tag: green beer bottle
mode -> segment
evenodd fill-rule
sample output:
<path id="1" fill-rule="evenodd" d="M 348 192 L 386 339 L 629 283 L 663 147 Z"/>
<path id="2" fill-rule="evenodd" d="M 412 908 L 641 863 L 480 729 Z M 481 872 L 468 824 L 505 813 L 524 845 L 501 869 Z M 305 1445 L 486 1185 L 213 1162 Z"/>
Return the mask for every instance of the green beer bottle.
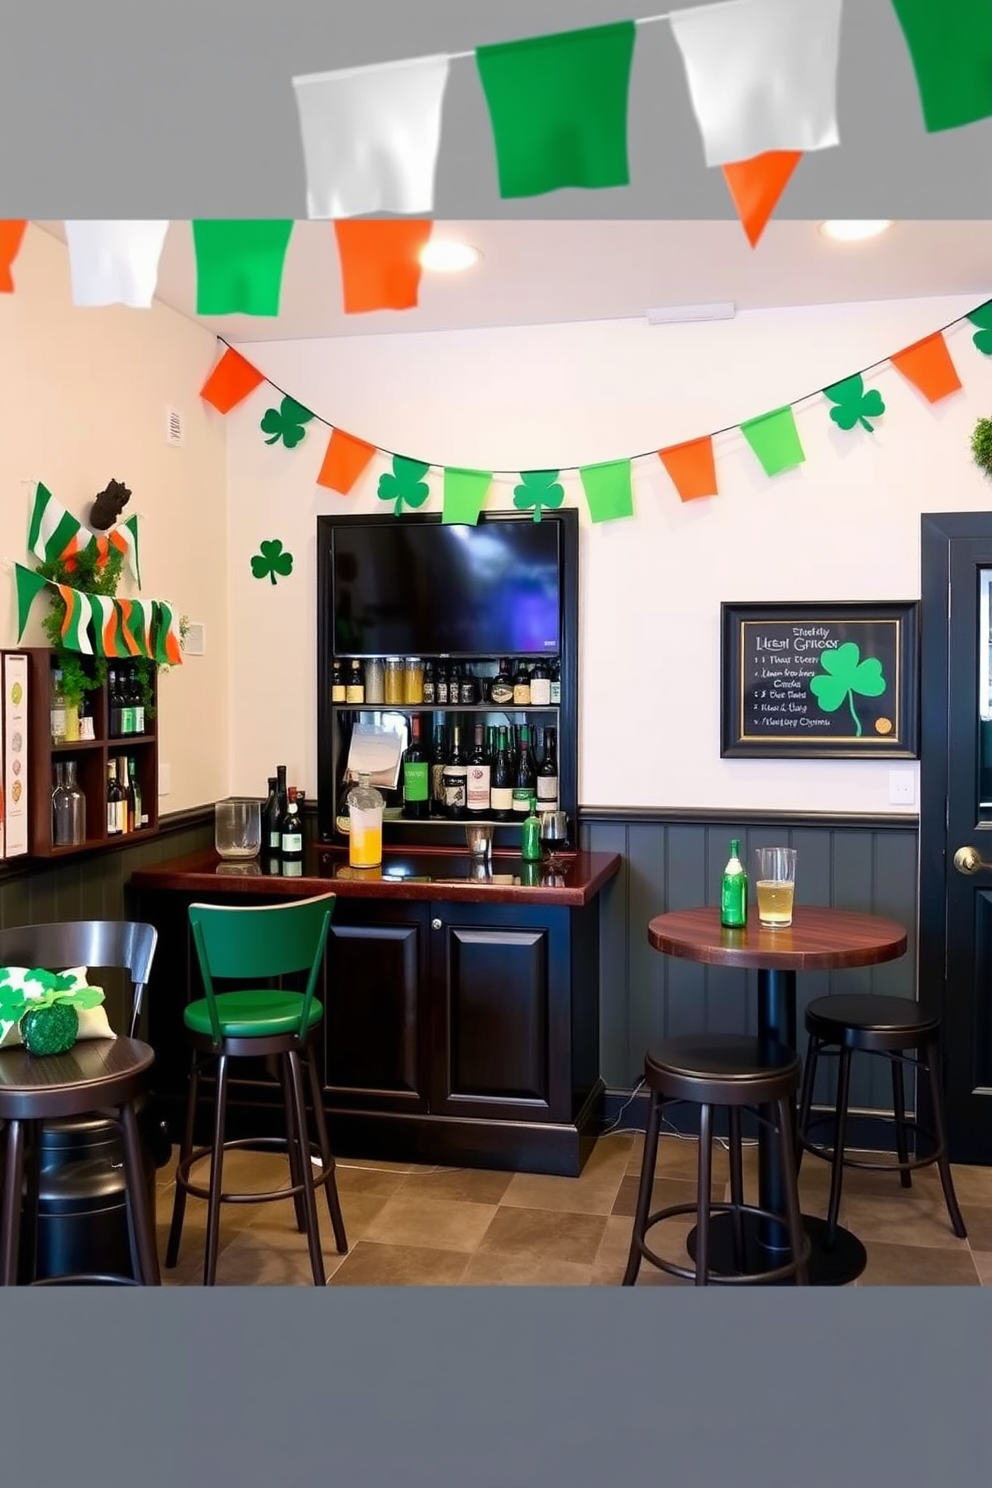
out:
<path id="1" fill-rule="evenodd" d="M 723 873 L 721 889 L 721 925 L 726 928 L 740 929 L 746 926 L 747 916 L 747 877 L 740 855 L 740 840 L 732 839 L 730 846 L 730 856 Z"/>

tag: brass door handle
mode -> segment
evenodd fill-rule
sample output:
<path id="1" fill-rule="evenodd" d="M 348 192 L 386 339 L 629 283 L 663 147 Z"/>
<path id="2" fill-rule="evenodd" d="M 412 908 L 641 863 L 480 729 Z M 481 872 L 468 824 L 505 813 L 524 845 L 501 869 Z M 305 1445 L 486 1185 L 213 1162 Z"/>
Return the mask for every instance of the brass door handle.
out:
<path id="1" fill-rule="evenodd" d="M 983 870 L 992 872 L 992 864 L 983 860 L 977 850 L 971 846 L 963 846 L 954 853 L 953 863 L 956 870 L 960 873 L 967 876 L 973 875 Z"/>

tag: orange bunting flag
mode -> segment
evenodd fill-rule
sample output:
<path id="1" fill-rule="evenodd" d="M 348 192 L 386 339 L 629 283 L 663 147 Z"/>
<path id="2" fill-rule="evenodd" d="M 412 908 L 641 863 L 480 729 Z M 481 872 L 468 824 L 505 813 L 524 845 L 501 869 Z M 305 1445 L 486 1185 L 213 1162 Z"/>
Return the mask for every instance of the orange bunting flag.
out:
<path id="1" fill-rule="evenodd" d="M 802 151 L 769 151 L 745 160 L 723 165 L 722 169 L 736 210 L 752 248 L 756 246 L 790 179 L 802 156 Z"/>
<path id="2" fill-rule="evenodd" d="M 718 491 L 712 437 L 709 435 L 658 451 L 659 457 L 676 487 L 682 502 L 718 495 Z"/>
<path id="3" fill-rule="evenodd" d="M 200 391 L 201 398 L 212 405 L 222 414 L 227 414 L 265 380 L 263 375 L 239 353 L 232 348 L 228 348 L 213 369 Z"/>
<path id="4" fill-rule="evenodd" d="M 363 219 L 337 219 L 334 224 L 340 260 L 344 310 L 349 314 L 388 309 L 403 310 L 417 307 L 422 271 L 419 256 L 430 236 L 433 226 L 432 220 L 401 218 Z"/>
<path id="5" fill-rule="evenodd" d="M 941 330 L 893 355 L 889 359 L 899 372 L 931 403 L 936 403 L 962 387 Z"/>
<path id="6" fill-rule="evenodd" d="M 15 288 L 12 273 L 12 266 L 21 248 L 27 224 L 25 220 L 0 220 L 0 292 L 13 292 Z"/>
<path id="7" fill-rule="evenodd" d="M 357 438 L 336 427 L 332 432 L 322 466 L 315 482 L 319 485 L 346 494 L 350 493 L 355 483 L 375 455 L 376 447 Z"/>

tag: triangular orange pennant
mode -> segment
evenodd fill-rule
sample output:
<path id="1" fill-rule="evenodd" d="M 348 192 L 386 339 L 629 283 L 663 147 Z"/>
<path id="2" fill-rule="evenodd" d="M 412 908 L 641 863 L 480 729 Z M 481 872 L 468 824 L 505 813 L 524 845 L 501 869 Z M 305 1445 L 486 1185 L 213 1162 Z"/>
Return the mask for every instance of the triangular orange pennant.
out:
<path id="1" fill-rule="evenodd" d="M 888 358 L 896 368 L 930 403 L 934 403 L 960 389 L 962 385 L 955 368 L 941 330 L 892 355 Z"/>
<path id="2" fill-rule="evenodd" d="M 200 391 L 200 396 L 223 414 L 227 414 L 265 380 L 263 375 L 240 354 L 232 348 L 228 348 L 213 369 Z"/>
<path id="3" fill-rule="evenodd" d="M 21 248 L 27 224 L 26 220 L 0 220 L 0 292 L 13 292 L 15 288 L 12 273 L 12 266 Z"/>
<path id="4" fill-rule="evenodd" d="M 683 502 L 705 497 L 718 495 L 712 437 L 710 435 L 657 451 Z"/>
<path id="5" fill-rule="evenodd" d="M 358 439 L 342 430 L 335 428 L 332 432 L 322 466 L 317 478 L 317 484 L 347 495 L 376 452 L 376 447 Z"/>
<path id="6" fill-rule="evenodd" d="M 433 226 L 433 221 L 406 218 L 356 219 L 337 219 L 334 224 L 340 259 L 344 309 L 349 314 L 387 309 L 402 310 L 417 307 L 422 271 L 419 255 L 429 239 Z"/>
<path id="7" fill-rule="evenodd" d="M 798 151 L 770 151 L 743 161 L 723 165 L 722 169 L 738 215 L 752 248 L 756 246 L 803 153 Z"/>

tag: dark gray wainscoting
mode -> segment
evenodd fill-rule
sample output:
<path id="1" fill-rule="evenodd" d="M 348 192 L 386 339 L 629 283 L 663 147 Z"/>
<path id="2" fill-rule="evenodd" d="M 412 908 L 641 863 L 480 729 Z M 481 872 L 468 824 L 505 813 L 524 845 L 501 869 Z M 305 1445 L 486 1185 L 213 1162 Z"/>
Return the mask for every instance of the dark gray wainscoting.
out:
<path id="1" fill-rule="evenodd" d="M 720 881 L 731 837 L 739 837 L 749 865 L 757 845 L 783 844 L 798 849 L 797 899 L 802 902 L 874 913 L 906 925 L 910 948 L 903 959 L 880 967 L 798 975 L 798 1025 L 803 1049 L 802 1018 L 807 1001 L 834 992 L 854 990 L 915 998 L 917 986 L 918 819 L 915 815 L 873 816 L 757 812 L 647 811 L 601 808 L 580 811 L 580 839 L 583 849 L 619 853 L 625 862 L 601 900 L 601 1073 L 607 1087 L 606 1122 L 614 1121 L 642 1075 L 644 1052 L 653 1039 L 693 1031 L 755 1032 L 756 974 L 674 960 L 652 950 L 647 939 L 647 922 L 657 913 L 718 902 Z M 855 1061 L 851 1095 L 852 1109 L 891 1111 L 891 1086 L 887 1063 L 867 1058 Z M 815 1097 L 818 1106 L 832 1099 L 832 1061 L 824 1061 Z M 624 1110 L 622 1126 L 643 1126 L 643 1097 Z"/>

